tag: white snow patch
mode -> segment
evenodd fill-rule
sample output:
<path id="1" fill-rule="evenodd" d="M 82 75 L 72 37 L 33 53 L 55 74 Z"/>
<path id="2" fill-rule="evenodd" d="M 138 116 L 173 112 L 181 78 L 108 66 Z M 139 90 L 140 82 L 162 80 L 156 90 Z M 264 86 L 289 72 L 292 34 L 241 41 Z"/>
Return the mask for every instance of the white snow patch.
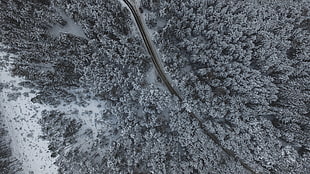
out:
<path id="1" fill-rule="evenodd" d="M 167 22 L 167 21 L 163 19 L 159 19 L 157 22 L 157 28 L 164 28 L 166 26 Z"/>
<path id="2" fill-rule="evenodd" d="M 74 35 L 82 38 L 87 39 L 87 37 L 84 32 L 81 26 L 76 23 L 63 12 L 64 11 L 58 10 L 60 14 L 60 16 L 68 23 L 64 26 L 62 26 L 58 24 L 54 26 L 53 27 L 50 31 L 50 33 L 53 37 L 54 36 L 58 37 L 61 33 L 65 33 Z"/>
<path id="3" fill-rule="evenodd" d="M 182 71 L 183 72 L 188 73 L 192 72 L 191 69 L 192 71 L 192 67 L 189 65 L 187 65 L 181 69 Z"/>
<path id="4" fill-rule="evenodd" d="M 154 66 L 152 66 L 152 68 L 147 72 L 146 77 L 146 81 L 150 84 L 155 84 L 157 82 L 157 78 L 156 71 Z"/>
<path id="5" fill-rule="evenodd" d="M 52 174 L 57 173 L 57 167 L 53 164 L 55 160 L 51 158 L 51 154 L 48 149 L 48 141 L 44 141 L 38 137 L 42 135 L 41 126 L 37 123 L 41 116 L 40 114 L 42 110 L 47 109 L 51 109 L 46 106 L 37 104 L 33 104 L 30 100 L 36 94 L 29 93 L 30 89 L 23 88 L 18 85 L 19 81 L 20 83 L 24 79 L 16 77 L 12 77 L 8 70 L 9 66 L 4 68 L 0 69 L 0 82 L 4 83 L 9 85 L 9 88 L 4 88 L 0 93 L 0 110 L 4 117 L 3 119 L 8 131 L 9 136 L 11 137 L 11 141 L 12 155 L 22 163 L 22 169 L 21 173 L 48 174 Z M 8 94 L 12 93 L 22 93 L 16 100 L 9 101 Z M 6 53 L 0 52 L 0 61 Z M 12 90 L 12 87 L 19 87 L 16 91 Z M 26 93 L 30 96 L 25 95 Z"/>

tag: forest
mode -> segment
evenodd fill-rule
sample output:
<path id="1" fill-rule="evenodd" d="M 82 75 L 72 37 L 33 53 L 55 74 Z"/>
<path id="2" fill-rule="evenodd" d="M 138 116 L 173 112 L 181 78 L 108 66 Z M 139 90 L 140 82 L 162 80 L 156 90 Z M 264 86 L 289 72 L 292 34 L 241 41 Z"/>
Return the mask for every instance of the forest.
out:
<path id="1" fill-rule="evenodd" d="M 149 54 L 145 48 L 131 13 L 121 0 L 90 1 L 70 0 L 0 0 L 0 36 L 1 50 L 16 55 L 10 71 L 14 75 L 25 79 L 18 85 L 37 91 L 30 102 L 50 106 L 52 109 L 42 111 L 39 121 L 42 131 L 41 138 L 49 142 L 48 149 L 54 159 L 59 173 L 69 174 L 104 173 L 118 174 L 179 173 L 189 174 L 220 173 L 259 173 L 282 174 L 296 173 L 305 174 L 310 170 L 310 9 L 310 0 L 300 0 L 267 1 L 259 0 L 242 1 L 234 0 L 184 0 L 180 1 L 162 0 L 142 0 L 137 2 L 164 67 L 165 71 L 184 100 L 180 101 L 175 96 L 171 95 L 156 73 Z M 10 137 L 6 136 L 5 124 L 0 130 L 0 170 L 14 173 L 20 170 L 18 159 L 14 159 L 9 152 Z M 205 128 L 215 136 L 223 147 L 236 155 L 238 159 L 224 152 L 222 148 L 205 134 L 197 120 L 193 119 L 187 111 L 191 111 L 197 115 Z M 250 171 L 241 164 L 241 160 L 254 171 Z M 0 90 L 7 87 L 0 83 Z"/>

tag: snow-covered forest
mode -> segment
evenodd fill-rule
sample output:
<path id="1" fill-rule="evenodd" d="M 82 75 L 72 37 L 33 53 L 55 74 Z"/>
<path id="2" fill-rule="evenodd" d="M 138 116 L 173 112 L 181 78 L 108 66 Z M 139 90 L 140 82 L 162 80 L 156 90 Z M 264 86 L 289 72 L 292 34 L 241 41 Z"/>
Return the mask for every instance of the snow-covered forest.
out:
<path id="1" fill-rule="evenodd" d="M 308 174 L 310 169 L 310 0 L 305 0 L 175 0 L 140 0 L 136 2 L 161 61 L 164 70 L 172 84 L 182 97 L 182 101 L 171 94 L 157 73 L 143 42 L 131 12 L 122 0 L 27 0 L 0 0 L 0 142 L 0 174 L 22 173 L 99 174 L 103 173 L 120 174 L 153 174 L 259 173 L 282 174 Z M 190 113 L 195 113 L 199 120 L 192 118 Z"/>

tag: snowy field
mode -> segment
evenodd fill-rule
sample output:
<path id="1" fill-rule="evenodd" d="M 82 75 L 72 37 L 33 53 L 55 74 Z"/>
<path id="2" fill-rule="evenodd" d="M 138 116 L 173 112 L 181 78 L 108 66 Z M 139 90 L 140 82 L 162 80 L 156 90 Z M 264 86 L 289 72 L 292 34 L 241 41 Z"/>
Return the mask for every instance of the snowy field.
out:
<path id="1" fill-rule="evenodd" d="M 19 173 L 46 174 L 52 174 L 57 173 L 57 168 L 54 164 L 56 158 L 51 158 L 51 153 L 48 149 L 48 142 L 39 137 L 43 135 L 41 127 L 38 122 L 41 117 L 41 112 L 44 110 L 58 110 L 63 111 L 66 115 L 75 117 L 83 123 L 83 129 L 91 129 L 95 138 L 97 135 L 98 126 L 102 129 L 104 125 L 99 125 L 95 124 L 98 119 L 100 120 L 100 115 L 106 104 L 95 100 L 88 101 L 82 106 L 75 103 L 67 104 L 62 104 L 56 107 L 49 106 L 31 102 L 31 98 L 35 97 L 36 91 L 28 88 L 24 88 L 18 84 L 25 79 L 17 77 L 12 77 L 9 71 L 10 63 L 14 57 L 12 54 L 8 58 L 5 53 L 1 52 L 1 59 L 2 65 L 0 68 L 0 83 L 3 88 L 0 92 L 0 110 L 4 118 L 4 123 L 11 139 L 11 149 L 14 157 L 22 163 L 22 171 Z M 82 141 L 78 144 L 83 144 L 83 139 Z"/>
<path id="2" fill-rule="evenodd" d="M 7 66 L 1 67 L 0 74 L 0 83 L 5 86 L 0 93 L 0 110 L 4 117 L 4 123 L 11 139 L 11 147 L 13 156 L 22 163 L 22 171 L 19 173 L 48 174 L 52 174 L 57 173 L 57 167 L 53 163 L 54 159 L 50 157 L 51 155 L 48 149 L 48 141 L 44 141 L 38 137 L 42 134 L 40 125 L 37 123 L 40 118 L 41 111 L 48 108 L 48 106 L 41 105 L 32 103 L 30 100 L 35 94 L 28 89 L 17 85 L 24 79 L 16 77 L 12 77 L 8 70 L 9 68 L 9 64 L 5 64 Z M 2 52 L 0 53 L 2 65 L 4 64 L 3 58 L 6 54 Z M 10 60 L 12 57 L 10 54 Z"/>

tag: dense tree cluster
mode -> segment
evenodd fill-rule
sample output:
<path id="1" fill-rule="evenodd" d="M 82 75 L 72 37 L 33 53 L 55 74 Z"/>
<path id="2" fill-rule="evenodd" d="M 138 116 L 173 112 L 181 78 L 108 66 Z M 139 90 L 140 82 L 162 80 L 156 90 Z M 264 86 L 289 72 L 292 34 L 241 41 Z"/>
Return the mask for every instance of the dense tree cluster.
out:
<path id="1" fill-rule="evenodd" d="M 302 173 L 308 170 L 310 145 L 309 128 L 310 98 L 309 51 L 309 1 L 303 1 L 268 2 L 262 1 L 251 2 L 237 1 L 172 1 L 159 3 L 155 1 L 142 1 L 143 6 L 158 17 L 158 21 L 165 19 L 166 25 L 154 36 L 163 56 L 165 65 L 172 77 L 195 111 L 212 128 L 225 144 L 251 163 L 259 165 L 271 173 Z M 209 120 L 215 120 L 219 125 L 213 125 Z"/>
<path id="2" fill-rule="evenodd" d="M 292 1 L 242 1 L 232 0 L 218 1 L 214 0 L 176 1 L 142 0 L 141 5 L 148 27 L 153 31 L 152 36 L 165 68 L 173 82 L 184 98 L 183 102 L 179 101 L 160 85 L 158 79 L 148 80 L 152 67 L 151 61 L 144 48 L 128 9 L 122 6 L 120 2 L 112 0 L 102 1 L 55 0 L 35 1 L 8 0 L 1 2 L 0 42 L 8 46 L 5 50 L 18 55 L 12 71 L 14 75 L 24 76 L 26 80 L 21 85 L 39 91 L 31 102 L 53 105 L 56 109 L 42 112 L 41 124 L 44 138 L 50 141 L 49 149 L 53 152 L 60 173 L 245 173 L 249 172 L 235 159 L 228 155 L 206 135 L 196 120 L 189 116 L 188 111 L 194 112 L 203 122 L 204 127 L 214 134 L 223 146 L 230 150 L 257 172 L 266 173 L 307 173 L 310 165 L 310 120 L 309 66 L 310 4 L 306 0 Z M 83 122 L 81 117 L 94 117 L 91 111 L 85 113 L 58 111 L 56 107 L 76 104 L 83 107 L 93 100 L 98 100 L 105 104 L 100 109 L 100 116 L 95 118 L 96 129 Z M 84 32 L 85 38 L 68 31 L 55 35 L 52 31 L 54 26 L 67 27 L 70 17 Z"/>
<path id="3" fill-rule="evenodd" d="M 39 122 L 42 126 L 42 131 L 44 135 L 42 137 L 43 139 L 47 139 L 51 142 L 48 147 L 49 149 L 52 153 L 51 157 L 55 157 L 65 151 L 65 147 L 71 146 L 72 144 L 77 143 L 76 136 L 78 136 L 77 132 L 78 132 L 82 125 L 81 124 L 76 118 L 71 118 L 62 112 L 53 110 L 51 111 L 44 110 L 43 112 L 42 110 L 42 117 L 39 121 Z"/>

